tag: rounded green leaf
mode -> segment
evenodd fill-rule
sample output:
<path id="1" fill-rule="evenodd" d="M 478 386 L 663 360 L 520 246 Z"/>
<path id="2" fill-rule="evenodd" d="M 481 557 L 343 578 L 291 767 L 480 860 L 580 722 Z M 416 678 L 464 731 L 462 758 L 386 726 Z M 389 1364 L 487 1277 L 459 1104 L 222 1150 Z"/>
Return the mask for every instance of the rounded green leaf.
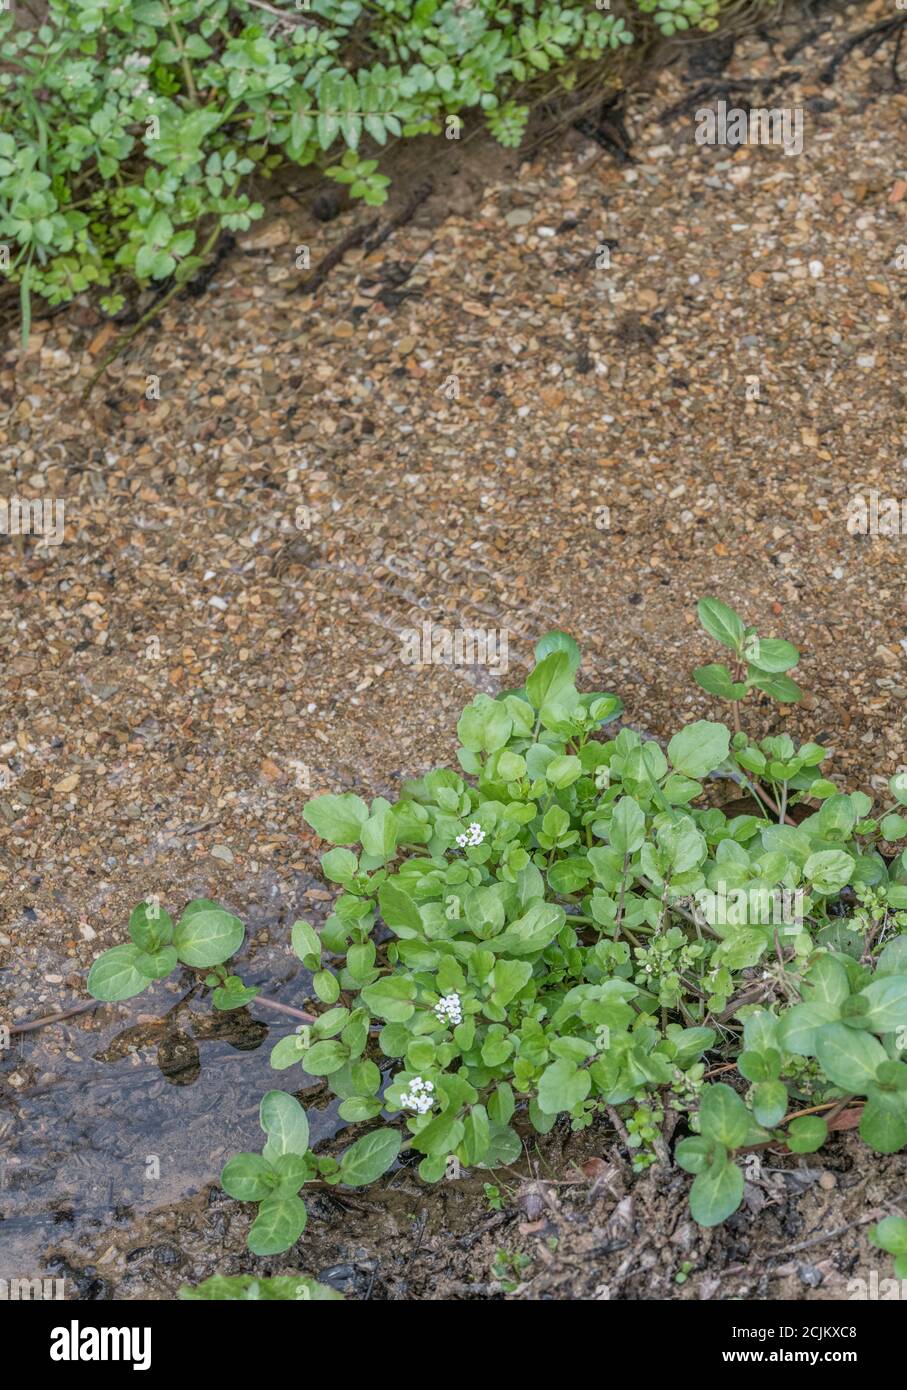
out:
<path id="1" fill-rule="evenodd" d="M 297 1195 L 269 1196 L 260 1205 L 259 1214 L 250 1231 L 247 1240 L 249 1249 L 254 1253 L 261 1256 L 280 1253 L 290 1248 L 304 1231 L 307 1220 L 307 1213 L 304 1201 Z"/>
<path id="2" fill-rule="evenodd" d="M 106 952 L 93 963 L 87 981 L 87 988 L 92 997 L 108 1002 L 115 1002 L 127 999 L 140 993 L 149 986 L 149 976 L 139 969 L 138 963 L 143 954 L 134 943 L 124 943 Z"/>
<path id="3" fill-rule="evenodd" d="M 258 1201 L 268 1196 L 274 1189 L 276 1176 L 269 1162 L 261 1155 L 250 1153 L 241 1153 L 230 1159 L 225 1165 L 221 1174 L 221 1186 L 228 1195 L 242 1201 Z"/>
<path id="4" fill-rule="evenodd" d="M 722 1082 L 705 1087 L 701 1093 L 699 1113 L 702 1135 L 732 1150 L 745 1142 L 751 1126 L 750 1118 L 745 1104 L 733 1089 Z"/>
<path id="5" fill-rule="evenodd" d="M 347 1045 L 335 1039 L 317 1041 L 308 1049 L 302 1060 L 303 1069 L 310 1075 L 319 1076 L 331 1075 L 346 1065 L 350 1058 L 350 1050 Z"/>
<path id="6" fill-rule="evenodd" d="M 868 1235 L 871 1242 L 875 1245 L 895 1255 L 907 1255 L 907 1219 L 895 1216 L 889 1216 L 884 1218 L 869 1230 Z"/>
<path id="7" fill-rule="evenodd" d="M 149 979 L 153 980 L 162 979 L 169 975 L 178 963 L 177 953 L 174 947 L 167 945 L 153 953 L 144 951 L 140 951 L 135 961 L 136 968 Z"/>
<path id="8" fill-rule="evenodd" d="M 706 1171 L 709 1165 L 709 1161 L 716 1147 L 712 1141 L 702 1136 L 692 1136 L 680 1141 L 675 1148 L 675 1158 L 679 1166 L 690 1173 L 697 1174 Z"/>
<path id="9" fill-rule="evenodd" d="M 320 964 L 321 952 L 321 942 L 319 936 L 309 922 L 303 920 L 299 920 L 293 923 L 291 930 L 291 942 L 293 951 L 308 969 L 317 970 Z"/>
<path id="10" fill-rule="evenodd" d="M 269 1137 L 264 1149 L 264 1155 L 270 1162 L 285 1153 L 303 1155 L 307 1152 L 309 1140 L 309 1125 L 304 1109 L 295 1097 L 283 1091 L 272 1090 L 263 1097 L 260 1104 L 260 1126 Z"/>
<path id="11" fill-rule="evenodd" d="M 551 652 L 560 651 L 565 652 L 568 658 L 568 664 L 571 675 L 575 674 L 579 667 L 581 659 L 580 647 L 571 636 L 559 630 L 554 630 L 542 636 L 535 648 L 536 663 L 543 661 Z"/>
<path id="12" fill-rule="evenodd" d="M 788 1096 L 786 1086 L 780 1080 L 770 1080 L 759 1083 L 754 1087 L 751 1099 L 753 1113 L 759 1124 L 769 1128 L 776 1126 L 783 1118 L 786 1112 Z"/>
<path id="13" fill-rule="evenodd" d="M 884 1034 L 907 1026 L 907 975 L 887 975 L 883 978 L 874 980 L 855 997 L 867 1002 L 868 1008 L 860 1015 L 860 1024 L 875 1033 Z"/>
<path id="14" fill-rule="evenodd" d="M 340 985 L 338 979 L 330 970 L 325 969 L 319 971 L 314 975 L 312 983 L 315 994 L 323 1003 L 334 1004 L 340 995 Z"/>
<path id="15" fill-rule="evenodd" d="M 633 854 L 641 847 L 645 838 L 645 817 L 636 799 L 624 795 L 615 803 L 608 829 L 608 838 L 613 849 L 620 855 Z"/>
<path id="16" fill-rule="evenodd" d="M 725 1161 L 718 1165 L 713 1165 L 695 1177 L 690 1194 L 690 1208 L 694 1219 L 700 1226 L 711 1227 L 721 1223 L 738 1208 L 743 1197 L 744 1181 L 740 1168 L 733 1162 Z"/>
<path id="17" fill-rule="evenodd" d="M 173 934 L 173 924 L 169 914 L 156 903 L 141 902 L 131 912 L 129 922 L 129 934 L 135 944 L 143 951 L 154 953 L 171 942 Z"/>
<path id="18" fill-rule="evenodd" d="M 180 960 L 193 968 L 206 968 L 223 963 L 237 951 L 243 942 L 244 928 L 240 920 L 222 908 L 206 906 L 194 911 L 191 904 L 184 913 L 174 931 L 173 942 Z"/>
<path id="19" fill-rule="evenodd" d="M 826 1141 L 828 1133 L 827 1122 L 821 1116 L 801 1116 L 791 1121 L 785 1133 L 786 1142 L 791 1152 L 798 1153 L 809 1153 L 817 1151 Z"/>
<path id="20" fill-rule="evenodd" d="M 724 725 L 710 721 L 700 720 L 687 726 L 672 738 L 668 746 L 668 757 L 676 770 L 696 780 L 700 780 L 720 766 L 727 758 L 730 745 L 730 732 Z"/>
<path id="21" fill-rule="evenodd" d="M 860 1137 L 877 1152 L 887 1154 L 896 1153 L 907 1147 L 907 1096 L 903 1091 L 885 1092 L 870 1088 L 870 1095 L 864 1108 L 859 1129 Z"/>
<path id="22" fill-rule="evenodd" d="M 347 845 L 359 842 L 362 826 L 369 817 L 369 809 L 364 800 L 351 792 L 338 795 L 327 794 L 314 798 L 307 803 L 303 810 L 303 818 L 321 838 L 337 845 Z"/>
<path id="23" fill-rule="evenodd" d="M 829 1023 L 820 1028 L 816 1036 L 816 1056 L 825 1074 L 832 1083 L 847 1091 L 865 1095 L 867 1087 L 874 1082 L 879 1065 L 887 1060 L 885 1050 L 875 1037 L 864 1031 L 858 1031 L 839 1023 Z"/>
<path id="24" fill-rule="evenodd" d="M 348 1186 L 365 1186 L 374 1181 L 392 1166 L 398 1155 L 401 1143 L 401 1135 L 397 1130 L 384 1128 L 366 1135 L 345 1151 L 340 1160 L 340 1181 Z"/>
<path id="25" fill-rule="evenodd" d="M 856 863 L 849 854 L 840 850 L 831 851 L 820 851 L 809 856 L 803 867 L 804 876 L 819 893 L 826 894 L 837 893 L 850 882 Z"/>

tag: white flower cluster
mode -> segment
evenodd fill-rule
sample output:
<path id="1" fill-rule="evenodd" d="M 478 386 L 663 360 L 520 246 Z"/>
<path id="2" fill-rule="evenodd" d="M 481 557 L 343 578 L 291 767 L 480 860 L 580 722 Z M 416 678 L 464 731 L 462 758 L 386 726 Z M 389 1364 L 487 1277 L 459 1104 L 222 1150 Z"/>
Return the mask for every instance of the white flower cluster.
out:
<path id="1" fill-rule="evenodd" d="M 459 995 L 455 992 L 441 998 L 433 1008 L 440 1022 L 447 1023 L 453 1028 L 462 1022 L 462 1009 Z"/>
<path id="2" fill-rule="evenodd" d="M 419 1114 L 425 1114 L 431 1109 L 434 1103 L 433 1093 L 434 1089 L 433 1082 L 425 1081 L 419 1076 L 412 1079 L 410 1083 L 410 1090 L 401 1095 L 401 1104 Z"/>
<path id="3" fill-rule="evenodd" d="M 456 842 L 459 847 L 464 848 L 468 846 L 476 846 L 482 843 L 485 837 L 485 833 L 477 821 L 469 824 L 467 831 L 461 834 L 456 837 Z"/>

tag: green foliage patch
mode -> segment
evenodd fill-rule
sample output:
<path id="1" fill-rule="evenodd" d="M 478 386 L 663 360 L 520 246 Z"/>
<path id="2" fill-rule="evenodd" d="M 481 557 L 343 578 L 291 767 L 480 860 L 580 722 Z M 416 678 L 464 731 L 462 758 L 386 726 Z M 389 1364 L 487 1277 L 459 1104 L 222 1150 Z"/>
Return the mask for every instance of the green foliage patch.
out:
<path id="1" fill-rule="evenodd" d="M 108 314 L 120 310 L 128 285 L 189 279 L 219 231 L 245 231 L 264 209 L 249 190 L 252 174 L 266 178 L 284 161 L 318 168 L 372 206 L 385 202 L 388 179 L 378 168 L 383 153 L 398 140 L 431 133 L 458 138 L 462 121 L 483 122 L 502 145 L 519 146 L 538 86 L 570 89 L 585 66 L 630 43 L 647 12 L 660 32 L 714 27 L 719 0 L 637 0 L 636 10 L 621 16 L 606 7 L 544 0 L 308 0 L 272 5 L 255 0 L 49 0 L 39 27 L 26 27 L 15 10 L 0 8 L 0 272 L 20 287 L 23 335 L 28 338 L 32 293 L 56 305 L 97 286 Z"/>
<path id="2" fill-rule="evenodd" d="M 667 1155 L 666 1142 L 676 1127 L 675 1161 L 691 1174 L 690 1210 L 703 1227 L 724 1221 L 742 1202 L 744 1156 L 771 1144 L 805 1155 L 825 1144 L 834 1117 L 847 1107 L 859 1109 L 859 1134 L 872 1151 L 888 1154 L 907 1147 L 907 857 L 899 844 L 906 832 L 907 776 L 890 778 L 890 804 L 877 810 L 863 792 L 846 793 L 821 773 L 825 748 L 781 734 L 759 739 L 704 718 L 685 725 L 665 746 L 626 728 L 610 736 L 622 702 L 610 692 L 579 692 L 579 648 L 565 633 L 543 637 L 523 688 L 473 699 L 458 719 L 458 768 L 441 767 L 403 785 L 396 801 L 346 793 L 317 796 L 304 807 L 304 819 L 331 847 L 321 859 L 325 876 L 340 892 L 321 930 L 302 920 L 292 928 L 292 948 L 312 976 L 313 1023 L 275 1045 L 271 1065 L 300 1079 L 324 1078 L 343 1119 L 366 1130 L 338 1160 L 311 1153 L 306 1115 L 292 1095 L 274 1090 L 261 1103 L 264 1148 L 229 1160 L 221 1179 L 227 1193 L 259 1206 L 248 1242 L 257 1254 L 272 1255 L 293 1246 L 306 1224 L 301 1189 L 310 1181 L 366 1186 L 408 1153 L 425 1182 L 516 1163 L 528 1134 L 546 1134 L 561 1117 L 577 1130 L 618 1116 L 638 1171 Z M 129 925 L 133 943 L 105 953 L 93 967 L 88 987 L 100 998 L 123 999 L 164 973 L 174 951 L 222 991 L 223 962 L 242 934 L 235 917 L 199 901 L 173 927 L 167 914 L 136 908 Z M 752 633 L 728 605 L 709 599 L 699 609 L 705 631 L 737 652 Z M 885 1221 L 872 1234 L 904 1266 L 904 1223 Z M 739 815 L 721 809 L 723 778 L 749 790 L 753 807 Z M 768 660 L 789 670 L 800 658 L 795 647 L 773 639 Z"/>

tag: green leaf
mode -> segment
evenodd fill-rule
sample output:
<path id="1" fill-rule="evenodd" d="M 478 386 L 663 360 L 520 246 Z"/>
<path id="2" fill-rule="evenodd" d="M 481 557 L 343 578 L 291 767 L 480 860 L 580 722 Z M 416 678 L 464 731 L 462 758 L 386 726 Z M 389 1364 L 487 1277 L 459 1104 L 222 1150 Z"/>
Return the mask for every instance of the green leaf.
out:
<path id="1" fill-rule="evenodd" d="M 578 669 L 581 661 L 581 655 L 579 647 L 575 640 L 567 634 L 558 630 L 554 630 L 542 636 L 535 648 L 536 663 L 540 663 L 553 652 L 562 651 L 567 655 L 569 672 L 572 678 Z"/>
<path id="2" fill-rule="evenodd" d="M 527 696 L 534 709 L 538 711 L 556 704 L 560 696 L 573 688 L 569 654 L 563 650 L 554 650 L 541 661 L 528 676 L 525 687 Z"/>
<path id="3" fill-rule="evenodd" d="M 700 623 L 707 633 L 723 645 L 739 653 L 742 648 L 745 632 L 744 624 L 735 611 L 719 600 L 712 598 L 704 598 L 697 604 L 697 611 Z"/>
<path id="4" fill-rule="evenodd" d="M 694 678 L 701 688 L 709 693 L 726 700 L 733 701 L 742 699 L 746 693 L 746 685 L 741 682 L 734 682 L 728 668 L 721 664 L 709 664 L 696 668 L 693 672 Z"/>
<path id="5" fill-rule="evenodd" d="M 169 914 L 156 903 L 141 902 L 133 910 L 129 919 L 129 933 L 134 943 L 143 951 L 153 954 L 173 940 L 173 924 Z"/>
<path id="6" fill-rule="evenodd" d="M 850 986 L 847 972 L 842 963 L 830 955 L 822 955 L 814 963 L 805 976 L 804 997 L 808 1003 L 829 1006 L 837 1010 L 827 1021 L 837 1017 L 841 1006 L 850 995 Z"/>
<path id="7" fill-rule="evenodd" d="M 749 667 L 748 674 L 754 685 L 781 703 L 798 703 L 802 697 L 802 690 L 794 681 L 785 675 L 761 675 L 757 668 Z"/>
<path id="8" fill-rule="evenodd" d="M 633 797 L 625 796 L 616 801 L 608 829 L 608 838 L 613 849 L 620 855 L 633 854 L 641 847 L 645 838 L 645 817 L 637 801 Z"/>
<path id="9" fill-rule="evenodd" d="M 321 838 L 338 845 L 347 845 L 360 842 L 361 829 L 369 817 L 369 809 L 361 797 L 351 793 L 327 794 L 311 799 L 303 809 L 303 818 Z"/>
<path id="10" fill-rule="evenodd" d="M 696 780 L 700 780 L 721 765 L 727 758 L 730 742 L 730 733 L 724 725 L 704 720 L 699 720 L 687 726 L 672 738 L 668 746 L 668 756 L 675 769 Z"/>
<path id="11" fill-rule="evenodd" d="M 304 1231 L 307 1221 L 307 1213 L 304 1201 L 297 1195 L 270 1196 L 261 1202 L 258 1216 L 250 1230 L 247 1241 L 250 1250 L 255 1254 L 262 1256 L 281 1253 L 290 1248 Z"/>
<path id="12" fill-rule="evenodd" d="M 871 1243 L 894 1255 L 907 1255 L 907 1219 L 895 1216 L 887 1216 L 869 1229 L 868 1234 Z"/>
<path id="13" fill-rule="evenodd" d="M 309 1124 L 304 1110 L 296 1098 L 287 1092 L 272 1090 L 263 1097 L 260 1104 L 260 1126 L 269 1137 L 263 1151 L 265 1158 L 271 1162 L 283 1154 L 306 1155 L 309 1143 Z"/>
<path id="14" fill-rule="evenodd" d="M 867 1087 L 874 1082 L 879 1065 L 886 1060 L 886 1054 L 881 1044 L 870 1034 L 847 1027 L 840 1023 L 830 1023 L 823 1026 L 816 1035 L 816 1055 L 825 1074 L 834 1084 L 849 1092 L 865 1095 Z"/>
<path id="15" fill-rule="evenodd" d="M 818 851 L 808 857 L 803 867 L 804 877 L 809 880 L 817 891 L 823 894 L 837 893 L 851 881 L 856 863 L 850 855 L 840 850 Z"/>
<path id="16" fill-rule="evenodd" d="M 744 1185 L 743 1174 L 736 1164 L 726 1160 L 722 1163 L 712 1165 L 695 1178 L 690 1193 L 690 1207 L 694 1220 L 703 1227 L 711 1227 L 719 1224 L 736 1211 L 743 1197 Z"/>
<path id="17" fill-rule="evenodd" d="M 487 1111 L 483 1105 L 475 1105 L 471 1107 L 464 1123 L 464 1136 L 463 1141 L 466 1152 L 466 1161 L 468 1165 L 480 1164 L 484 1161 L 489 1150 L 491 1134 Z"/>
<path id="18" fill-rule="evenodd" d="M 572 755 L 568 756 L 556 756 L 548 764 L 545 775 L 549 784 L 560 790 L 572 785 L 582 775 L 582 766 L 578 757 Z"/>
<path id="19" fill-rule="evenodd" d="M 373 1182 L 390 1168 L 397 1159 L 401 1143 L 401 1134 L 395 1129 L 384 1128 L 366 1135 L 345 1151 L 340 1160 L 340 1181 L 348 1186 L 364 1186 Z"/>
<path id="20" fill-rule="evenodd" d="M 716 1148 L 711 1140 L 702 1136 L 693 1136 L 682 1140 L 675 1147 L 675 1157 L 678 1165 L 685 1170 L 694 1174 L 698 1174 L 707 1170 L 710 1158 Z"/>
<path id="21" fill-rule="evenodd" d="M 214 1275 L 195 1287 L 184 1285 L 179 1288 L 179 1299 L 186 1301 L 343 1301 L 343 1296 L 339 1291 L 306 1276 L 297 1275 L 264 1277 L 248 1275 L 230 1276 Z"/>
<path id="22" fill-rule="evenodd" d="M 773 1128 L 783 1119 L 787 1106 L 788 1095 L 786 1086 L 780 1080 L 769 1080 L 756 1085 L 753 1090 L 751 1101 L 753 1113 L 759 1124 L 767 1128 Z"/>
<path id="23" fill-rule="evenodd" d="M 877 1152 L 886 1154 L 899 1152 L 907 1146 L 907 1095 L 902 1091 L 886 1093 L 871 1087 L 871 1092 L 863 1111 L 859 1129 L 860 1137 Z"/>
<path id="24" fill-rule="evenodd" d="M 566 919 L 564 909 L 556 904 L 545 902 L 535 902 L 519 919 L 508 926 L 504 933 L 487 941 L 488 948 L 497 953 L 518 956 L 533 954 L 545 949 L 554 939 L 563 926 Z"/>
<path id="25" fill-rule="evenodd" d="M 390 1022 L 406 1022 L 413 1014 L 415 1010 L 412 1001 L 416 993 L 416 985 L 412 979 L 398 975 L 384 977 L 361 989 L 360 998 L 373 1014 Z"/>
<path id="26" fill-rule="evenodd" d="M 525 985 L 531 977 L 533 969 L 532 964 L 527 961 L 502 959 L 497 961 L 489 981 L 492 987 L 494 1002 L 505 1007 Z"/>
<path id="27" fill-rule="evenodd" d="M 270 1065 L 273 1070 L 284 1070 L 301 1061 L 306 1048 L 306 1044 L 303 1037 L 297 1033 L 293 1033 L 281 1038 L 275 1045 L 270 1054 Z"/>
<path id="28" fill-rule="evenodd" d="M 828 1133 L 827 1122 L 821 1116 L 802 1116 L 791 1121 L 785 1133 L 787 1145 L 792 1153 L 809 1153 L 817 1151 L 826 1141 Z"/>
<path id="29" fill-rule="evenodd" d="M 755 667 L 760 671 L 772 674 L 785 672 L 798 663 L 800 654 L 797 648 L 790 643 L 780 639 L 765 639 L 756 637 L 746 643 L 744 654 L 749 665 Z"/>
<path id="30" fill-rule="evenodd" d="M 315 994 L 323 1003 L 334 1004 L 340 995 L 340 985 L 338 979 L 330 970 L 324 969 L 314 974 L 312 983 Z"/>
<path id="31" fill-rule="evenodd" d="M 858 1023 L 872 1032 L 882 1034 L 907 1026 L 907 975 L 887 975 L 883 978 L 874 980 L 855 997 L 868 1002 L 868 1010 L 859 1016 Z"/>
<path id="32" fill-rule="evenodd" d="M 424 929 L 419 910 L 416 904 L 398 883 L 393 880 L 386 880 L 379 889 L 378 900 L 382 916 L 386 925 L 399 936 L 403 937 L 424 936 Z"/>
<path id="33" fill-rule="evenodd" d="M 750 1128 L 750 1120 L 745 1104 L 732 1088 L 723 1083 L 709 1085 L 701 1093 L 699 1113 L 702 1133 L 710 1139 L 732 1150 L 744 1143 Z"/>
<path id="34" fill-rule="evenodd" d="M 196 968 L 208 968 L 221 963 L 230 958 L 241 946 L 244 936 L 244 927 L 240 920 L 220 907 L 190 905 L 183 914 L 174 931 L 173 943 L 182 962 Z"/>
<path id="35" fill-rule="evenodd" d="M 124 943 L 105 952 L 92 965 L 87 982 L 88 992 L 95 998 L 108 1002 L 117 1002 L 137 995 L 149 986 L 149 977 L 140 970 L 137 963 L 142 958 L 142 951 L 133 943 Z"/>
<path id="36" fill-rule="evenodd" d="M 588 1070 L 578 1068 L 575 1063 L 563 1058 L 555 1061 L 546 1068 L 538 1082 L 538 1106 L 545 1112 L 551 1114 L 565 1110 L 571 1111 L 588 1096 L 591 1086 L 591 1079 Z"/>
<path id="37" fill-rule="evenodd" d="M 302 1061 L 303 1069 L 310 1075 L 323 1076 L 330 1075 L 339 1070 L 350 1061 L 350 1050 L 343 1042 L 333 1039 L 315 1042 L 305 1055 Z"/>
<path id="38" fill-rule="evenodd" d="M 291 928 L 291 942 L 293 951 L 308 969 L 316 970 L 320 964 L 321 954 L 321 943 L 318 934 L 308 922 L 303 920 L 297 920 Z"/>
<path id="39" fill-rule="evenodd" d="M 793 1007 L 781 1016 L 778 1026 L 778 1045 L 789 1053 L 802 1056 L 815 1056 L 817 1034 L 819 1029 L 838 1018 L 840 1011 L 837 1005 L 805 1003 Z"/>
<path id="40" fill-rule="evenodd" d="M 223 1190 L 230 1196 L 241 1201 L 259 1201 L 265 1198 L 273 1191 L 276 1175 L 270 1163 L 262 1155 L 251 1153 L 241 1153 L 230 1159 L 223 1168 L 220 1179 Z"/>
<path id="41" fill-rule="evenodd" d="M 174 947 L 167 945 L 154 952 L 141 951 L 135 961 L 136 968 L 149 979 L 154 980 L 166 978 L 173 970 L 178 962 L 177 952 Z"/>

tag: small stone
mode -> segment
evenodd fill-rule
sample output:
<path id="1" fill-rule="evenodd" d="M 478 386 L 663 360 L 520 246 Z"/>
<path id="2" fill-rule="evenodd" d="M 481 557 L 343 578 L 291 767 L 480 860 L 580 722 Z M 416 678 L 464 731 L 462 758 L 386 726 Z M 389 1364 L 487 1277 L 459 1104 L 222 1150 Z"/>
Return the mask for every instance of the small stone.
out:
<path id="1" fill-rule="evenodd" d="M 507 213 L 505 217 L 505 222 L 508 227 L 515 228 L 527 225 L 532 220 L 532 211 L 528 208 L 516 208 Z"/>
<path id="2" fill-rule="evenodd" d="M 228 846 L 222 845 L 215 845 L 210 852 L 212 857 L 226 863 L 234 863 L 234 858 L 233 853 Z"/>

